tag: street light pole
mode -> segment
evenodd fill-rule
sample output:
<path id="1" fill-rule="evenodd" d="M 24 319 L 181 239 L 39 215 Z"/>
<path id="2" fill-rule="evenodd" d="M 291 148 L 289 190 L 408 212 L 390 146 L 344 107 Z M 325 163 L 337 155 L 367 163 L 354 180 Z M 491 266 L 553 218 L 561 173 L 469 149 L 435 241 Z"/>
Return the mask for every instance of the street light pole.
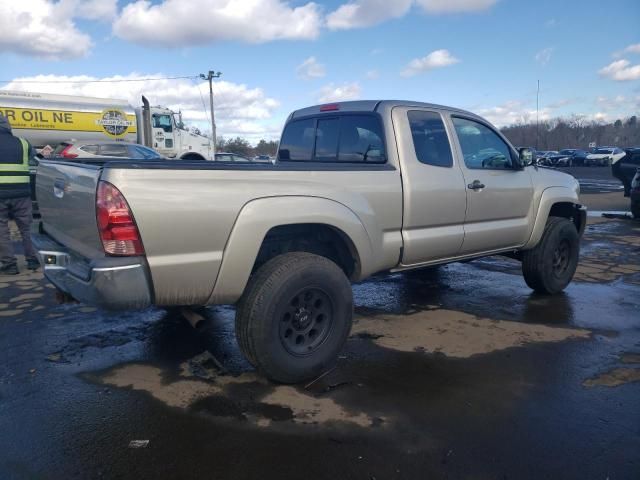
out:
<path id="1" fill-rule="evenodd" d="M 211 125 L 212 129 L 212 134 L 214 149 L 215 151 L 217 139 L 216 134 L 216 128 L 214 112 L 212 80 L 221 76 L 222 72 L 216 72 L 209 70 L 207 74 L 200 74 L 200 78 L 208 80 L 209 84 L 210 98 Z"/>

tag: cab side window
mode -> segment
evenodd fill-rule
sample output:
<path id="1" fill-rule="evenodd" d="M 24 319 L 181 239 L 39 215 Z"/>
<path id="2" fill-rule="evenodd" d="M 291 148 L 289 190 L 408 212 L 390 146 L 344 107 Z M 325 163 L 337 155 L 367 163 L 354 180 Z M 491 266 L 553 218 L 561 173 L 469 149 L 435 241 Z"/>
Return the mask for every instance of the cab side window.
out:
<path id="1" fill-rule="evenodd" d="M 172 126 L 171 115 L 165 115 L 155 114 L 152 116 L 153 120 L 153 127 L 162 129 L 166 132 L 172 132 L 173 128 Z"/>
<path id="2" fill-rule="evenodd" d="M 416 156 L 417 159 L 422 163 L 434 166 L 445 167 L 452 167 L 453 163 L 453 159 L 449 142 L 442 118 L 439 113 L 415 110 L 407 112 L 409 122 Z"/>
<path id="3" fill-rule="evenodd" d="M 513 169 L 513 164 L 510 148 L 493 130 L 481 123 L 468 119 L 457 117 L 452 117 L 453 122 L 460 145 L 466 166 L 471 169 Z"/>

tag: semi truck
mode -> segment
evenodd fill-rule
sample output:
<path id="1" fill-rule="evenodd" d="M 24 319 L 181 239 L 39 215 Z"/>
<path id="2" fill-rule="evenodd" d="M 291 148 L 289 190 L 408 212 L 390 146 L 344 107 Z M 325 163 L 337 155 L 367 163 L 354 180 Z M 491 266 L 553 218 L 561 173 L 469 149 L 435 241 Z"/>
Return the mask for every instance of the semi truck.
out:
<path id="1" fill-rule="evenodd" d="M 125 100 L 0 90 L 0 113 L 6 117 L 11 125 L 15 135 L 25 138 L 38 150 L 48 146 L 54 147 L 64 141 L 81 141 L 112 140 L 138 143 L 155 149 L 162 155 L 170 159 L 193 160 L 211 160 L 215 158 L 214 145 L 210 138 L 185 129 L 181 120 L 181 114 L 161 106 L 151 106 L 146 98 L 142 95 L 142 106 L 134 107 Z"/>

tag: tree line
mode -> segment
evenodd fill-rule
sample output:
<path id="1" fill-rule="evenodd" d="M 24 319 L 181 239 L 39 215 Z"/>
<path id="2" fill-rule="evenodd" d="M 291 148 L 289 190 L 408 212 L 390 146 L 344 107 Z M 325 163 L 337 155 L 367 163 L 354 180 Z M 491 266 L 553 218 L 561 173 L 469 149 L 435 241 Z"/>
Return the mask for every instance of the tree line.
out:
<path id="1" fill-rule="evenodd" d="M 608 123 L 586 120 L 584 116 L 574 115 L 567 118 L 557 118 L 539 122 L 539 126 L 533 123 L 510 125 L 501 129 L 502 133 L 511 141 L 513 145 L 534 147 L 539 150 L 560 150 L 566 148 L 576 148 L 588 150 L 590 143 L 594 143 L 598 146 L 608 146 L 629 147 L 640 146 L 640 128 L 637 117 L 633 116 Z"/>
<path id="2" fill-rule="evenodd" d="M 584 116 L 574 115 L 567 118 L 556 118 L 535 123 L 520 123 L 501 128 L 502 133 L 516 146 L 526 146 L 533 147 L 539 150 L 560 150 L 564 148 L 577 148 L 588 150 L 590 143 L 594 143 L 598 146 L 612 146 L 625 147 L 640 146 L 640 125 L 635 115 L 624 119 L 619 119 L 611 123 L 588 121 Z M 235 153 L 251 157 L 257 155 L 264 155 L 275 156 L 277 152 L 278 140 L 268 140 L 261 139 L 254 147 L 247 139 L 240 137 L 231 138 L 217 137 L 217 151 Z"/>
<path id="3" fill-rule="evenodd" d="M 275 156 L 277 151 L 278 141 L 276 140 L 269 140 L 269 141 L 262 139 L 253 147 L 247 139 L 237 136 L 239 137 L 231 138 L 217 137 L 216 144 L 216 151 L 234 153 L 248 157 L 252 157 L 258 155 L 264 155 Z"/>

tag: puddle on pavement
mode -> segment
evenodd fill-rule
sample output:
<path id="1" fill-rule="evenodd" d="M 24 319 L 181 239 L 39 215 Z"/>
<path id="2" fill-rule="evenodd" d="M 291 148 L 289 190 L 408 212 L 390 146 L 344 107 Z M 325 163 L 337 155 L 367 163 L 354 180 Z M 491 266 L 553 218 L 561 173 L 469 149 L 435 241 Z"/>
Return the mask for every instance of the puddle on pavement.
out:
<path id="1" fill-rule="evenodd" d="M 346 423 L 368 428 L 381 422 L 380 418 L 375 419 L 362 412 L 352 413 L 328 396 L 317 397 L 296 387 L 272 384 L 254 373 L 246 373 L 238 376 L 218 375 L 206 361 L 211 355 L 205 352 L 182 364 L 181 368 L 180 379 L 171 381 L 167 379 L 160 368 L 151 365 L 133 364 L 116 367 L 99 378 L 101 383 L 118 387 L 144 391 L 171 407 L 188 408 L 205 400 L 213 400 L 218 399 L 229 402 L 234 402 L 233 390 L 239 386 L 251 384 L 256 386 L 259 393 L 254 392 L 251 396 L 252 407 L 241 417 L 258 427 L 267 427 L 278 421 L 289 420 L 296 424 L 319 424 Z M 230 409 L 235 412 L 228 416 L 237 416 L 237 407 Z M 281 409 L 289 413 L 283 416 Z M 269 416 L 270 411 L 275 414 Z"/>
<path id="2" fill-rule="evenodd" d="M 379 346 L 404 352 L 423 351 L 427 353 L 441 353 L 450 357 L 467 358 L 477 354 L 483 354 L 536 342 L 559 342 L 574 338 L 588 338 L 590 334 L 589 330 L 553 327 L 542 325 L 481 318 L 462 312 L 443 309 L 433 309 L 406 315 L 377 315 L 373 317 L 357 317 L 352 330 L 352 336 L 359 336 L 369 338 Z"/>

